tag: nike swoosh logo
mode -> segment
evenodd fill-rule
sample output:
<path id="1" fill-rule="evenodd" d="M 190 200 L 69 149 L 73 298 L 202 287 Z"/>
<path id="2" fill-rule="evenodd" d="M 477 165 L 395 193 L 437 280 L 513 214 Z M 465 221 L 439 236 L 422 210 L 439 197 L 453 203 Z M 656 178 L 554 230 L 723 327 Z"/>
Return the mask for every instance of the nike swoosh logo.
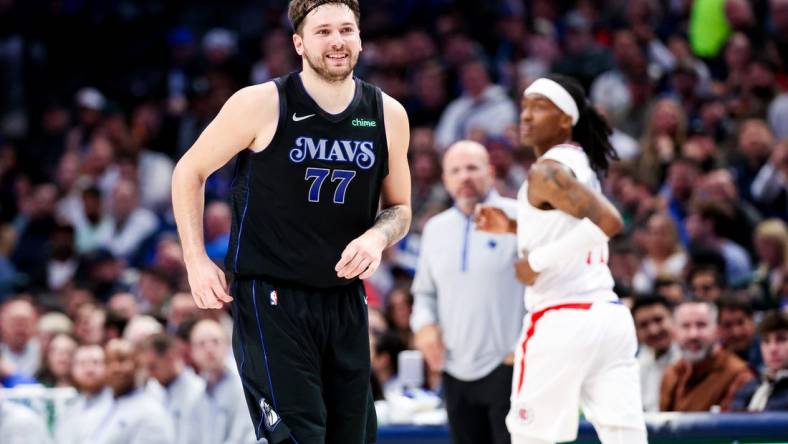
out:
<path id="1" fill-rule="evenodd" d="M 298 122 L 309 118 L 315 115 L 316 114 L 311 114 L 303 116 L 297 116 L 295 112 L 292 116 L 292 120 L 295 122 Z"/>

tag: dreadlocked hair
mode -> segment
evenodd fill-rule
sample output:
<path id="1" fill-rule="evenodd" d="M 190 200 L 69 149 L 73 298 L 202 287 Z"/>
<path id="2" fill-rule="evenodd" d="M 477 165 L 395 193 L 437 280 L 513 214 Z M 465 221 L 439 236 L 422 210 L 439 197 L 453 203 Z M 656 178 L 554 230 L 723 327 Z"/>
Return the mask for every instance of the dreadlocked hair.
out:
<path id="1" fill-rule="evenodd" d="M 609 166 L 611 160 L 619 160 L 618 153 L 608 140 L 613 131 L 607 122 L 588 102 L 584 89 L 578 81 L 573 78 L 557 74 L 551 74 L 546 77 L 560 84 L 571 96 L 575 102 L 579 111 L 579 119 L 572 129 L 572 139 L 581 145 L 589 159 L 591 167 L 597 174 L 605 174 Z"/>

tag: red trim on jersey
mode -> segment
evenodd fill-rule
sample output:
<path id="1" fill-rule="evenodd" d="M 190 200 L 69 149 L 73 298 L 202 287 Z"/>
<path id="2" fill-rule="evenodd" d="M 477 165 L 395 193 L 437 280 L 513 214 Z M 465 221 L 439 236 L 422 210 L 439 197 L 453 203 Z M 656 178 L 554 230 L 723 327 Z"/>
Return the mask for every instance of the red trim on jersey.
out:
<path id="1" fill-rule="evenodd" d="M 521 360 L 519 365 L 520 369 L 517 393 L 518 395 L 521 391 L 524 379 L 525 367 L 525 355 L 528 342 L 535 332 L 536 324 L 543 315 L 550 311 L 562 309 L 569 309 L 588 310 L 594 303 L 567 303 L 565 304 L 559 304 L 547 307 L 541 310 L 531 313 L 530 325 L 527 331 L 521 346 L 522 350 Z"/>

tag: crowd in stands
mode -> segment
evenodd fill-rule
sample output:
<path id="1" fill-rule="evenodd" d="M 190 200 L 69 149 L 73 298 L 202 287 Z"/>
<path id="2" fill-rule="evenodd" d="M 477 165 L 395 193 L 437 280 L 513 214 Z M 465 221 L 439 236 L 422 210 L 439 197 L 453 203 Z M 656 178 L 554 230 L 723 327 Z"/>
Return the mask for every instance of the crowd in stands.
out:
<path id="1" fill-rule="evenodd" d="M 620 157 L 603 179 L 604 191 L 624 216 L 625 232 L 611 241 L 610 265 L 619 295 L 632 307 L 639 339 L 644 408 L 649 411 L 788 410 L 788 0 L 503 0 L 479 2 L 460 0 L 361 1 L 363 50 L 355 75 L 375 84 L 405 105 L 410 120 L 413 223 L 408 237 L 386 253 L 380 269 L 368 282 L 373 382 L 378 398 L 397 383 L 397 353 L 415 346 L 409 324 L 413 301 L 410 289 L 424 223 L 452 204 L 441 180 L 441 157 L 447 146 L 460 139 L 476 140 L 486 146 L 495 169 L 495 187 L 502 196 L 514 197 L 535 157 L 518 139 L 519 100 L 526 85 L 543 74 L 556 72 L 576 77 L 615 130 L 610 138 Z M 226 433 L 252 434 L 229 345 L 230 311 L 198 310 L 191 298 L 170 205 L 172 167 L 235 90 L 299 69 L 283 1 L 235 0 L 221 2 L 0 0 L 0 257 L 0 385 L 6 388 L 37 382 L 48 387 L 74 387 L 80 395 L 73 411 L 124 398 L 128 409 L 161 410 L 147 427 L 181 435 L 188 413 L 172 411 L 173 381 L 180 380 L 198 394 L 188 403 L 204 415 L 216 408 L 239 412 L 245 424 L 227 422 Z M 223 263 L 232 220 L 227 201 L 234 172 L 232 161 L 206 182 L 205 240 L 210 258 Z M 432 371 L 425 380 L 430 389 L 440 393 L 441 373 Z M 47 418 L 50 431 L 60 433 L 56 418 Z"/>

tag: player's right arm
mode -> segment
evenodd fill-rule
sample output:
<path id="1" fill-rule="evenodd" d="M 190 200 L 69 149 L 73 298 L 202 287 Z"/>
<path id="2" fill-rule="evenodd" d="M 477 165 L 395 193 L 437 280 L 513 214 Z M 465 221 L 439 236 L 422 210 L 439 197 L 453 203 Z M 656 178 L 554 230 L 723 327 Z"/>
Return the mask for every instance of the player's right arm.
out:
<path id="1" fill-rule="evenodd" d="M 275 133 L 279 115 L 279 108 L 277 87 L 272 81 L 263 84 L 243 88 L 230 97 L 217 115 L 178 162 L 174 170 L 172 180 L 172 192 L 173 210 L 181 242 L 192 295 L 199 308 L 222 308 L 222 303 L 231 301 L 223 271 L 208 258 L 205 250 L 203 228 L 204 188 L 207 178 L 245 148 L 262 149 L 266 147 Z"/>
<path id="2" fill-rule="evenodd" d="M 623 221 L 617 209 L 602 194 L 595 191 L 577 180 L 569 168 L 556 161 L 547 159 L 535 163 L 531 168 L 528 179 L 528 199 L 531 205 L 537 208 L 547 205 L 581 219 L 587 218 L 603 231 L 607 237 L 612 237 L 620 232 L 623 228 Z"/>
<path id="3" fill-rule="evenodd" d="M 525 256 L 518 263 L 518 276 L 524 282 L 530 285 L 541 271 L 563 261 L 567 252 L 582 252 L 608 242 L 609 238 L 615 235 L 623 229 L 623 221 L 618 211 L 604 196 L 577 180 L 571 170 L 561 163 L 547 159 L 534 164 L 529 172 L 527 198 L 532 206 L 539 208 L 550 208 L 560 210 L 581 220 L 577 225 L 558 239 L 541 246 L 530 252 L 521 252 Z"/>

